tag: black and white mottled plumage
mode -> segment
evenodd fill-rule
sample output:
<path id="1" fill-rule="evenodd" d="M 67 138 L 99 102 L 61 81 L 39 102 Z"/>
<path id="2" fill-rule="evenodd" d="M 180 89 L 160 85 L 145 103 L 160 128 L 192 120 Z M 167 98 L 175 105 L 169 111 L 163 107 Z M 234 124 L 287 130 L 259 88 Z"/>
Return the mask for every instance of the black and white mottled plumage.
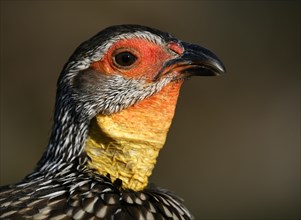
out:
<path id="1" fill-rule="evenodd" d="M 144 219 L 150 220 L 153 219 L 191 219 L 191 215 L 183 205 L 181 200 L 169 192 L 156 188 L 150 188 L 140 192 L 136 192 L 128 190 L 121 190 L 118 182 L 112 183 L 109 177 L 99 176 L 85 172 L 72 172 L 64 174 L 64 178 L 61 177 L 57 178 L 50 177 L 46 178 L 42 176 L 26 180 L 19 184 L 2 188 L 0 193 L 1 213 L 1 219 L 51 219 L 55 220 L 66 219 Z"/>
<path id="2" fill-rule="evenodd" d="M 119 180 L 112 182 L 109 176 L 104 176 L 97 174 L 91 170 L 87 169 L 86 164 L 89 159 L 83 149 L 87 135 L 90 122 L 97 113 L 112 114 L 120 111 L 152 95 L 160 90 L 174 79 L 170 77 L 165 77 L 141 88 L 141 84 L 146 84 L 144 78 L 132 79 L 126 79 L 117 75 L 109 77 L 105 75 L 97 74 L 89 68 L 91 63 L 100 60 L 109 48 L 117 41 L 121 39 L 140 38 L 157 44 L 164 45 L 171 41 L 183 43 L 167 33 L 146 27 L 135 25 L 120 25 L 105 29 L 78 47 L 65 66 L 58 80 L 56 102 L 53 129 L 47 149 L 34 171 L 18 184 L 0 187 L 0 219 L 51 219 L 55 220 L 68 219 L 148 219 L 192 219 L 192 216 L 183 205 L 183 201 L 168 191 L 150 186 L 142 191 L 136 192 L 132 190 L 123 189 Z M 211 53 L 208 59 L 214 60 L 214 64 L 203 64 L 197 71 L 214 68 L 211 73 L 219 73 L 224 71 L 223 64 Z M 102 87 L 92 86 L 95 81 Z"/>

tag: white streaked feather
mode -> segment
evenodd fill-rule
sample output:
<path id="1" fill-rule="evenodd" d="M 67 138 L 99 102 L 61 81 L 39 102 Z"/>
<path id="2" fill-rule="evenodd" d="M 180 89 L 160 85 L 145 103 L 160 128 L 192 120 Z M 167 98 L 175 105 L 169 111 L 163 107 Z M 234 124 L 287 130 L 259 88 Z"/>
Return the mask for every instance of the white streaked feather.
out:
<path id="1" fill-rule="evenodd" d="M 65 194 L 67 192 L 64 190 L 60 190 L 62 191 L 57 191 L 46 195 L 39 197 L 42 198 L 51 198 L 51 199 L 58 196 Z"/>

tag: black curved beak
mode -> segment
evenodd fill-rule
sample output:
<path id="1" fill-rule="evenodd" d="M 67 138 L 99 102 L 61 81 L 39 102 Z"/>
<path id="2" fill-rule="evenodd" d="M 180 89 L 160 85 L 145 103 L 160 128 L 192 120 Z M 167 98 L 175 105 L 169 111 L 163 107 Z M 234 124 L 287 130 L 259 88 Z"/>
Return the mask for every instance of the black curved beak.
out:
<path id="1" fill-rule="evenodd" d="M 174 72 L 179 73 L 179 78 L 186 78 L 192 76 L 214 76 L 219 75 L 226 72 L 225 66 L 219 58 L 213 53 L 207 49 L 197 45 L 184 42 L 179 43 L 184 49 L 182 54 L 178 57 L 170 60 L 166 62 L 164 66 L 160 72 L 157 76 L 157 78 L 167 73 Z"/>
<path id="2" fill-rule="evenodd" d="M 182 72 L 183 74 L 187 74 L 199 76 L 214 76 L 219 75 L 226 72 L 225 66 L 224 65 L 220 59 L 213 53 L 209 50 L 200 46 L 193 44 L 182 42 L 183 48 L 184 46 L 184 51 L 183 55 L 178 59 L 181 59 L 177 62 L 182 62 L 186 64 L 188 68 L 184 68 Z"/>

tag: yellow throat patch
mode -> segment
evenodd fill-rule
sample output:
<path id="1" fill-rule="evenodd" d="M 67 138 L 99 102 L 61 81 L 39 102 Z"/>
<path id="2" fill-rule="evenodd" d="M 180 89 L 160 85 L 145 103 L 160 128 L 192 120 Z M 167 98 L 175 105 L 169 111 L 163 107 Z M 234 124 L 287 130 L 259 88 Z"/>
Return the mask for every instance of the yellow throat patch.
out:
<path id="1" fill-rule="evenodd" d="M 134 105 L 115 114 L 109 115 L 98 114 L 91 122 L 87 140 L 86 139 L 85 151 L 91 159 L 88 163 L 88 168 L 96 170 L 99 174 L 104 175 L 110 174 L 111 180 L 114 181 L 118 178 L 122 181 L 122 187 L 126 189 L 131 189 L 137 191 L 144 189 L 148 183 L 148 178 L 151 174 L 160 150 L 163 146 L 174 115 L 177 99 L 182 82 L 173 82 L 166 86 L 161 91 L 146 99 Z"/>

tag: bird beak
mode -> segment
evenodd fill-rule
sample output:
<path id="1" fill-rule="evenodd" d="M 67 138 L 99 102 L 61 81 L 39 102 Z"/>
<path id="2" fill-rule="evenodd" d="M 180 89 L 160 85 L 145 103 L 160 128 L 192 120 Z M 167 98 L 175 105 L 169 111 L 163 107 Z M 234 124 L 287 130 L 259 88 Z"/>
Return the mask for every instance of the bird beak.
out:
<path id="1" fill-rule="evenodd" d="M 184 48 L 184 52 L 182 56 L 180 58 L 180 62 L 184 62 L 187 66 L 182 73 L 187 73 L 192 75 L 203 76 L 212 76 L 219 75 L 226 72 L 225 66 L 217 56 L 209 50 L 200 46 L 183 42 L 182 44 Z"/>
<path id="2" fill-rule="evenodd" d="M 209 50 L 200 46 L 184 42 L 180 42 L 183 48 L 183 53 L 178 57 L 174 59 L 170 60 L 166 62 L 163 68 L 158 75 L 159 76 L 165 75 L 167 73 L 179 73 L 179 78 L 186 78 L 190 76 L 214 76 L 219 75 L 226 72 L 225 66 L 217 56 Z"/>

